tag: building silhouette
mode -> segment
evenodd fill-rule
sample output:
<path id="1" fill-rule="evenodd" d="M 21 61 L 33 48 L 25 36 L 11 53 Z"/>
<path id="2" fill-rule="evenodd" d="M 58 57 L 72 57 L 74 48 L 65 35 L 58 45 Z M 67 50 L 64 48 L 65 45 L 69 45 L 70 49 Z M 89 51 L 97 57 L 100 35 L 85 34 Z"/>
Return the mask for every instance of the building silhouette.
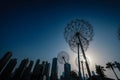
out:
<path id="1" fill-rule="evenodd" d="M 32 59 L 29 64 L 26 68 L 24 72 L 21 80 L 30 80 L 31 76 L 31 70 L 33 66 L 34 61 L 33 63 Z"/>
<path id="2" fill-rule="evenodd" d="M 65 63 L 64 66 L 64 79 L 66 80 L 70 80 L 70 78 L 71 66 L 69 63 Z"/>
<path id="3" fill-rule="evenodd" d="M 17 59 L 11 59 L 2 72 L 0 76 L 0 80 L 8 80 L 9 79 L 14 68 L 17 63 Z"/>
<path id="4" fill-rule="evenodd" d="M 53 58 L 52 65 L 51 73 L 50 80 L 58 80 L 58 69 L 57 62 L 57 58 Z"/>
<path id="5" fill-rule="evenodd" d="M 38 65 L 39 67 L 40 60 L 38 58 L 34 67 L 33 72 L 34 74 L 37 70 Z"/>
<path id="6" fill-rule="evenodd" d="M 45 76 L 45 71 L 46 61 L 43 61 L 41 65 L 39 76 L 41 77 L 38 79 L 43 80 Z"/>
<path id="7" fill-rule="evenodd" d="M 50 63 L 46 62 L 45 68 L 45 72 L 46 80 L 49 80 L 50 79 L 49 75 L 50 69 Z"/>
<path id="8" fill-rule="evenodd" d="M 31 76 L 31 80 L 39 80 L 41 71 L 41 67 L 42 68 L 40 64 L 40 59 L 37 59 L 36 63 L 33 69 L 32 75 Z"/>
<path id="9" fill-rule="evenodd" d="M 64 66 L 64 70 L 62 75 L 60 75 L 60 79 L 58 79 L 58 65 L 56 56 L 54 59 L 53 57 L 51 69 L 50 67 L 50 63 L 47 61 L 42 61 L 42 63 L 40 63 L 40 59 L 37 59 L 35 64 L 34 66 L 34 61 L 30 60 L 30 62 L 28 58 L 27 59 L 23 59 L 20 64 L 18 62 L 19 66 L 16 67 L 17 61 L 17 59 L 15 58 L 10 59 L 10 58 L 12 55 L 12 53 L 10 52 L 8 52 L 1 58 L 0 63 L 1 69 L 0 76 L 0 80 L 79 80 L 79 78 L 75 71 L 71 71 L 71 64 L 69 63 L 65 63 Z M 93 70 L 92 73 L 92 80 L 113 80 L 115 79 L 111 79 L 106 77 L 102 78 L 102 77 L 98 75 L 97 76 Z M 117 62 L 115 62 L 116 65 L 119 70 L 120 64 Z M 86 73 L 85 80 L 89 80 L 89 78 L 87 74 Z M 50 72 L 50 68 L 51 70 L 51 75 Z"/>
<path id="10" fill-rule="evenodd" d="M 0 73 L 2 71 L 4 67 L 7 63 L 12 55 L 12 52 L 7 52 L 2 58 L 1 60 L 0 58 Z"/>
<path id="11" fill-rule="evenodd" d="M 13 80 L 20 80 L 22 77 L 27 65 L 29 60 L 27 59 L 23 59 L 25 60 L 22 60 L 19 66 L 16 70 L 15 74 L 13 78 Z"/>

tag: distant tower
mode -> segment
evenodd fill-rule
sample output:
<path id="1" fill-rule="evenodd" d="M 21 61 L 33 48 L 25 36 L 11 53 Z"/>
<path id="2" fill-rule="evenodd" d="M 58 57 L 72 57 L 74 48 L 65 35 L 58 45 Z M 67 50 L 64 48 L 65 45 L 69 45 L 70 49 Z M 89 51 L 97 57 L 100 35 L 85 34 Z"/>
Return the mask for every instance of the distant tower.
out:
<path id="1" fill-rule="evenodd" d="M 8 80 L 9 79 L 12 72 L 14 68 L 17 63 L 17 59 L 11 59 L 2 72 L 0 76 L 0 80 Z"/>
<path id="2" fill-rule="evenodd" d="M 31 70 L 34 62 L 31 60 L 28 66 L 25 70 L 23 74 L 23 76 L 21 80 L 30 80 L 31 74 Z"/>
<path id="3" fill-rule="evenodd" d="M 29 73 L 30 73 L 34 62 L 31 60 L 27 68 L 26 67 L 26 72 Z"/>
<path id="4" fill-rule="evenodd" d="M 66 80 L 70 80 L 70 78 L 71 66 L 69 63 L 65 63 L 64 66 L 65 79 Z"/>
<path id="5" fill-rule="evenodd" d="M 50 63 L 46 62 L 45 69 L 46 80 L 49 80 L 49 76 L 50 68 Z"/>
<path id="6" fill-rule="evenodd" d="M 13 80 L 20 80 L 22 77 L 27 65 L 29 60 L 27 59 L 23 59 L 25 60 L 22 60 L 17 70 L 16 71 L 15 76 L 14 74 Z"/>
<path id="7" fill-rule="evenodd" d="M 34 67 L 33 72 L 34 74 L 37 70 L 37 68 L 40 62 L 40 60 L 38 58 Z"/>
<path id="8" fill-rule="evenodd" d="M 7 52 L 2 58 L 0 61 L 0 73 L 4 67 L 7 63 L 12 55 L 12 52 Z"/>
<path id="9" fill-rule="evenodd" d="M 43 80 L 45 76 L 45 71 L 46 61 L 43 61 L 41 65 L 40 64 L 40 68 L 39 71 L 40 69 L 39 78 L 41 80 Z"/>
<path id="10" fill-rule="evenodd" d="M 60 80 L 64 80 L 64 71 L 60 77 Z"/>
<path id="11" fill-rule="evenodd" d="M 92 76 L 95 76 L 95 72 L 93 70 L 92 72 Z"/>
<path id="12" fill-rule="evenodd" d="M 51 75 L 50 80 L 57 80 L 58 78 L 58 69 L 57 62 L 57 58 L 53 58 L 52 64 Z"/>
<path id="13" fill-rule="evenodd" d="M 39 65 L 40 61 L 38 58 L 33 69 L 32 76 L 31 77 L 32 79 L 30 80 L 37 80 L 40 72 L 41 65 L 40 64 Z"/>

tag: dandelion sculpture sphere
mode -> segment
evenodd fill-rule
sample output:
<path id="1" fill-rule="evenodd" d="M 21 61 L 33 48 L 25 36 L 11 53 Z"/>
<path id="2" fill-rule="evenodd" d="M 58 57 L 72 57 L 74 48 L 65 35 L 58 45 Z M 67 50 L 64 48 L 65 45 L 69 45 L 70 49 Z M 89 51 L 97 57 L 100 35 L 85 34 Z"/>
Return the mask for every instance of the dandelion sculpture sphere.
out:
<path id="1" fill-rule="evenodd" d="M 94 35 L 93 30 L 93 29 L 90 23 L 84 20 L 80 19 L 74 19 L 76 20 L 72 20 L 70 23 L 69 22 L 65 28 L 64 35 L 66 41 L 69 45 L 72 51 L 79 53 L 78 54 L 78 60 L 79 74 L 80 79 L 82 79 L 81 75 L 80 66 L 80 62 L 79 51 L 81 51 L 81 54 L 82 52 L 84 58 L 86 62 L 86 66 L 87 68 L 88 74 L 91 80 L 91 75 L 88 63 L 86 58 L 85 51 L 87 50 L 90 40 L 91 42 Z M 80 50 L 78 49 L 81 48 Z"/>
<path id="2" fill-rule="evenodd" d="M 91 25 L 91 24 L 86 21 L 85 21 L 81 19 L 74 19 L 76 20 L 72 20 L 70 23 L 69 22 L 65 28 L 64 35 L 66 41 L 70 46 L 71 49 L 75 52 L 77 52 L 77 46 L 79 46 L 75 43 L 79 43 L 79 41 L 78 36 L 80 38 L 84 49 L 84 51 L 86 51 L 88 47 L 89 43 L 89 41 L 91 41 L 94 35 L 92 26 Z"/>
<path id="3" fill-rule="evenodd" d="M 69 55 L 66 53 L 68 52 L 62 51 L 58 54 L 57 58 L 60 64 L 64 64 L 68 62 L 69 60 Z"/>

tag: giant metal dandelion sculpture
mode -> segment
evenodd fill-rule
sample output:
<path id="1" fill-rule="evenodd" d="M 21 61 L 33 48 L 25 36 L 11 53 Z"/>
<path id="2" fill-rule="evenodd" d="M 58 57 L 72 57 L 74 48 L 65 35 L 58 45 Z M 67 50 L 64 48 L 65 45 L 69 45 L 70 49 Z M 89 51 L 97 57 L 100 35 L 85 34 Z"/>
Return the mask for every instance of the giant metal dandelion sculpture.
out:
<path id="1" fill-rule="evenodd" d="M 57 57 L 60 64 L 64 64 L 64 79 L 66 80 L 70 80 L 70 64 L 68 63 L 69 59 L 69 55 L 66 53 L 68 52 L 62 51 L 58 54 L 58 57 Z"/>
<path id="2" fill-rule="evenodd" d="M 92 26 L 91 25 L 91 24 L 84 20 L 80 19 L 75 19 L 74 21 L 73 19 L 70 23 L 69 22 L 65 28 L 64 35 L 66 41 L 69 45 L 70 47 L 73 51 L 78 53 L 78 61 L 79 75 L 80 80 L 82 80 L 80 66 L 80 62 L 79 51 L 81 51 L 81 54 L 82 52 L 84 58 L 86 62 L 84 63 L 86 63 L 86 67 L 88 72 L 89 77 L 91 80 L 91 75 L 88 63 L 86 58 L 85 51 L 87 50 L 89 43 L 92 39 L 94 35 Z M 78 49 L 81 48 L 80 50 Z"/>
<path id="3" fill-rule="evenodd" d="M 69 60 L 69 55 L 66 53 L 68 52 L 62 51 L 58 54 L 57 58 L 60 64 L 64 64 L 68 62 Z"/>

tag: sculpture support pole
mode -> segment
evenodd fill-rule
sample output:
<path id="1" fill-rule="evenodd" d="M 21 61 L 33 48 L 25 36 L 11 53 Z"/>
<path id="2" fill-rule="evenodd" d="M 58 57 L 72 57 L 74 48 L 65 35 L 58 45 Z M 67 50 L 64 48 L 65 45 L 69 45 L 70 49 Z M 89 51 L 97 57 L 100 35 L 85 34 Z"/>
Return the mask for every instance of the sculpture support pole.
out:
<path id="1" fill-rule="evenodd" d="M 82 53 L 83 53 L 83 58 L 84 56 L 86 66 L 90 80 L 92 80 L 90 69 L 88 64 L 86 56 L 84 51 L 83 46 L 81 42 L 79 35 L 78 37 L 79 41 Z"/>
<path id="2" fill-rule="evenodd" d="M 83 80 L 85 80 L 84 70 L 83 61 L 81 61 L 82 69 L 83 76 Z"/>
<path id="3" fill-rule="evenodd" d="M 78 72 L 79 76 L 79 80 L 82 80 L 81 71 L 80 66 L 80 62 L 79 51 L 79 42 L 78 44 L 78 64 L 79 74 Z"/>
<path id="4" fill-rule="evenodd" d="M 63 58 L 63 59 L 66 64 L 66 61 L 64 57 Z"/>

